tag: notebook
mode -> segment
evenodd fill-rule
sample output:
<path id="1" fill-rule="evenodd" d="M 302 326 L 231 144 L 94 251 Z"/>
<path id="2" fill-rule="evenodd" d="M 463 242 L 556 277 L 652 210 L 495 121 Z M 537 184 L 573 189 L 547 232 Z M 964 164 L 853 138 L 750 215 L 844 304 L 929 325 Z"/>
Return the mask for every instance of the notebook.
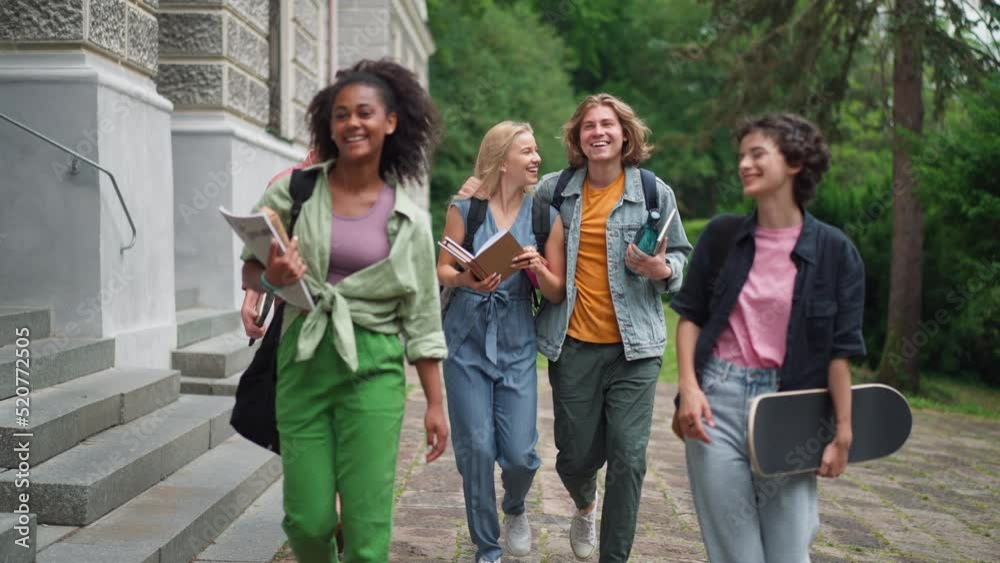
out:
<path id="1" fill-rule="evenodd" d="M 461 244 L 448 237 L 437 244 L 445 250 L 452 254 L 465 269 L 470 269 L 476 278 L 482 280 L 494 273 L 500 273 L 501 281 L 505 280 L 518 270 L 512 266 L 513 259 L 524 252 L 523 247 L 508 230 L 501 230 L 486 241 L 475 255 L 470 254 Z"/>

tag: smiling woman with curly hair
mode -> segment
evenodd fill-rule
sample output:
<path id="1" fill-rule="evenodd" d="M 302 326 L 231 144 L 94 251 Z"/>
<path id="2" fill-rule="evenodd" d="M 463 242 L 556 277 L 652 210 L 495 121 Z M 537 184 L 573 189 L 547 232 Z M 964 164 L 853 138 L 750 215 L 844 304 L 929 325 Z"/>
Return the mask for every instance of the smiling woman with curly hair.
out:
<path id="1" fill-rule="evenodd" d="M 366 60 L 337 73 L 336 83 L 318 92 L 309 106 L 308 117 L 317 163 L 295 173 L 315 175 L 314 193 L 302 206 L 294 230 L 295 238 L 283 255 L 274 246 L 266 267 L 245 254 L 244 282 L 255 291 L 271 291 L 303 279 L 318 304 L 309 312 L 286 304 L 277 362 L 276 414 L 284 472 L 284 529 L 300 563 L 331 563 L 337 560 L 335 495 L 341 494 L 346 561 L 383 562 L 389 560 L 395 467 L 405 404 L 404 358 L 416 365 L 427 400 L 425 423 L 430 462 L 442 455 L 449 437 L 442 404 L 439 363 L 446 355 L 434 261 L 435 255 L 428 216 L 413 203 L 399 184 L 424 179 L 438 134 L 438 113 L 413 73 L 394 62 Z M 274 209 L 288 228 L 292 203 L 289 175 L 269 188 L 256 206 Z"/>

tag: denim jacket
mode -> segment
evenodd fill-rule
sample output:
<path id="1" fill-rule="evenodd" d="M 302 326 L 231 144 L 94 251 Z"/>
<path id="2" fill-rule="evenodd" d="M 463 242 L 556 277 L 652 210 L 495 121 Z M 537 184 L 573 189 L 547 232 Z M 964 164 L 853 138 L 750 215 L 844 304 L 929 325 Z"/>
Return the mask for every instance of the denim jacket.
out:
<path id="1" fill-rule="evenodd" d="M 843 232 L 814 218 L 810 213 L 803 211 L 803 226 L 790 257 L 797 268 L 786 340 L 786 354 L 779 372 L 779 391 L 827 387 L 830 360 L 837 358 L 856 358 L 867 354 L 861 330 L 864 305 L 864 265 L 858 250 Z M 698 240 L 683 289 L 671 300 L 670 306 L 684 318 L 693 322 L 701 328 L 695 348 L 695 372 L 699 381 L 719 336 L 725 328 L 753 264 L 755 253 L 754 232 L 756 228 L 756 211 L 742 219 L 717 277 L 712 270 L 710 252 L 720 234 L 718 218 L 709 223 Z"/>
<path id="2" fill-rule="evenodd" d="M 622 198 L 612 210 L 607 223 L 607 240 L 608 271 L 613 305 L 627 360 L 662 356 L 666 343 L 666 331 L 661 294 L 678 291 L 682 285 L 684 268 L 691 249 L 679 217 L 675 217 L 668 231 L 668 245 L 666 259 L 673 273 L 669 279 L 655 281 L 627 273 L 624 261 L 627 246 L 646 219 L 647 215 L 639 169 L 628 166 L 625 170 L 625 190 Z M 582 187 L 586 176 L 586 168 L 580 168 L 572 177 L 563 192 L 564 199 L 560 209 L 566 244 L 566 297 L 560 304 L 544 303 L 536 321 L 539 351 L 550 360 L 557 361 L 561 352 L 576 299 L 575 279 L 580 237 Z M 661 224 L 676 206 L 673 190 L 661 180 L 657 179 L 658 208 L 661 214 Z M 559 176 L 558 172 L 545 175 L 535 190 L 544 203 L 550 203 Z"/>

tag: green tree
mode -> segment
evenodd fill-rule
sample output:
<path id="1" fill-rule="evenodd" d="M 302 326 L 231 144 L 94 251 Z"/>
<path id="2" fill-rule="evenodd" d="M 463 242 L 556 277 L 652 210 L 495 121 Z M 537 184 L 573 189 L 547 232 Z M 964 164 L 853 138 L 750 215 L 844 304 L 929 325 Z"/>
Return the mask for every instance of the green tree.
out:
<path id="1" fill-rule="evenodd" d="M 430 0 L 429 5 L 429 22 L 438 48 L 430 62 L 430 93 L 441 111 L 445 127 L 442 142 L 436 153 L 431 182 L 431 204 L 436 233 L 440 234 L 448 200 L 472 173 L 482 137 L 490 127 L 503 120 L 527 121 L 532 124 L 542 157 L 542 171 L 551 171 L 565 166 L 566 157 L 560 141 L 562 124 L 571 114 L 575 104 L 568 71 L 569 53 L 562 40 L 526 2 L 500 6 L 487 0 L 459 5 L 441 0 Z"/>
<path id="2" fill-rule="evenodd" d="M 892 47 L 893 75 L 892 94 L 893 166 L 892 197 L 893 223 L 891 276 L 887 333 L 878 376 L 884 381 L 916 392 L 919 388 L 919 354 L 907 351 L 920 329 L 922 292 L 923 212 L 917 196 L 910 140 L 920 135 L 924 124 L 924 69 L 928 69 L 930 82 L 934 87 L 934 107 L 939 113 L 958 86 L 976 81 L 999 66 L 994 33 L 1000 29 L 1000 9 L 995 1 L 984 0 L 978 10 L 959 0 L 883 0 L 849 3 L 838 0 L 780 1 L 760 0 L 712 0 L 716 15 L 731 22 L 718 41 L 728 47 L 733 88 L 727 92 L 725 108 L 740 113 L 773 107 L 792 108 L 818 119 L 824 125 L 832 124 L 847 91 L 849 78 L 858 53 L 873 43 L 888 41 Z M 991 37 L 985 45 L 972 31 Z"/>

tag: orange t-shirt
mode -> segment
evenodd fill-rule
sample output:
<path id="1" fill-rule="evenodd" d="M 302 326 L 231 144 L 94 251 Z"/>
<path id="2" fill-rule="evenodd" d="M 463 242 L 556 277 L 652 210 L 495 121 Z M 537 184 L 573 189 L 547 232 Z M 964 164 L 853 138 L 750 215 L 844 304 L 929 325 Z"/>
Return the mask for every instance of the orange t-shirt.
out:
<path id="1" fill-rule="evenodd" d="M 625 177 L 624 172 L 606 188 L 600 189 L 591 188 L 588 180 L 584 180 L 579 250 L 576 266 L 575 279 L 577 294 L 567 333 L 578 340 L 593 343 L 616 343 L 622 341 L 612 301 L 607 262 L 607 223 L 610 214 L 624 194 Z"/>

